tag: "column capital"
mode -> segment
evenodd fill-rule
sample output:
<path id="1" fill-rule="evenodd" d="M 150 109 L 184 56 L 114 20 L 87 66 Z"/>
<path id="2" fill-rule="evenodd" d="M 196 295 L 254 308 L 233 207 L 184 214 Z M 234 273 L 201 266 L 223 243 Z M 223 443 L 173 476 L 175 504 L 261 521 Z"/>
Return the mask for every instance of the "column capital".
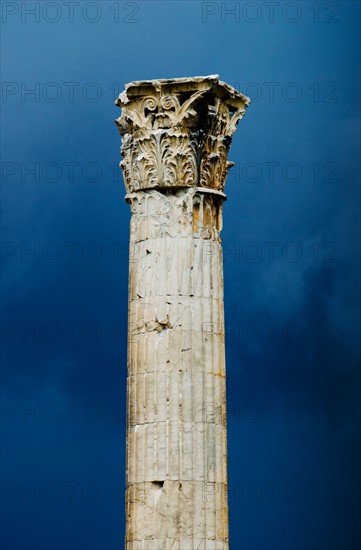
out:
<path id="1" fill-rule="evenodd" d="M 122 114 L 116 121 L 122 140 L 121 152 L 123 159 L 120 164 L 122 168 L 127 193 L 150 189 L 164 189 L 184 187 L 195 187 L 223 191 L 228 170 L 232 163 L 227 160 L 230 144 L 238 122 L 244 115 L 251 100 L 219 79 L 218 75 L 202 77 L 136 81 L 128 84 L 115 102 L 122 110 Z"/>

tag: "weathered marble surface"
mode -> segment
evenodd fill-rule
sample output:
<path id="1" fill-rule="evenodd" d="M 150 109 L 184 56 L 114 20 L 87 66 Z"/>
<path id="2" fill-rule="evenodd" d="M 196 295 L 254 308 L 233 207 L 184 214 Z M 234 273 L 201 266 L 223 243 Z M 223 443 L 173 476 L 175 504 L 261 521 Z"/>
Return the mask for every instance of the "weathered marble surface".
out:
<path id="1" fill-rule="evenodd" d="M 227 454 L 222 252 L 220 238 L 224 184 L 229 165 L 227 155 L 237 122 L 243 115 L 250 100 L 214 76 L 193 78 L 134 82 L 129 84 L 116 102 L 123 110 L 117 122 L 122 138 L 122 165 L 128 201 L 132 211 L 130 244 L 127 435 L 126 549 L 184 549 L 224 550 L 228 548 Z"/>

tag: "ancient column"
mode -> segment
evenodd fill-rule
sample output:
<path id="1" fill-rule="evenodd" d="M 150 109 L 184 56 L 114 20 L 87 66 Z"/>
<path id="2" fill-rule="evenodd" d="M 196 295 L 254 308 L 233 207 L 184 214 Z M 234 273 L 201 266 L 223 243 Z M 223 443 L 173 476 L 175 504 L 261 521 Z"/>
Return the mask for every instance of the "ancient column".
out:
<path id="1" fill-rule="evenodd" d="M 128 338 L 126 513 L 126 550 L 210 549 L 224 550 L 228 547 L 226 396 L 225 373 L 222 252 L 220 237 L 226 175 L 230 164 L 226 157 L 238 121 L 244 114 L 250 100 L 213 75 L 206 77 L 143 81 L 129 83 L 116 102 L 122 109 L 121 117 L 116 121 L 122 138 L 121 161 L 128 201 L 131 206 Z"/>

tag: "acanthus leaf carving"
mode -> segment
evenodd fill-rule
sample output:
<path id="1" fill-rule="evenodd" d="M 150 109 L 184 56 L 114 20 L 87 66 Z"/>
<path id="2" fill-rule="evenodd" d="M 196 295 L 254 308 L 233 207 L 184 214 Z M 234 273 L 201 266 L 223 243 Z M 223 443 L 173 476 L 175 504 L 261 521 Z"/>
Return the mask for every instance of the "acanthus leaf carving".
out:
<path id="1" fill-rule="evenodd" d="M 128 189 L 132 191 L 138 189 L 178 186 L 188 186 L 197 185 L 197 153 L 187 134 L 158 131 L 150 133 L 147 137 L 138 138 L 130 149 L 123 149 L 123 160 L 121 164 Z"/>

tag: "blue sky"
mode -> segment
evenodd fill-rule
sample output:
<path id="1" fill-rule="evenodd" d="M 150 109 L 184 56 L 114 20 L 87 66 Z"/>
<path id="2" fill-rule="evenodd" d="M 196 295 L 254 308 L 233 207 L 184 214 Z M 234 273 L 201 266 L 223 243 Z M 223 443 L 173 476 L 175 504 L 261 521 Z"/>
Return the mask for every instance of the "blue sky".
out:
<path id="1" fill-rule="evenodd" d="M 1 535 L 5 550 L 116 550 L 124 548 L 124 515 L 126 336 L 129 218 L 122 177 L 118 169 L 120 140 L 113 120 L 120 114 L 113 101 L 127 81 L 214 74 L 251 97 L 252 102 L 235 135 L 229 157 L 235 164 L 227 179 L 223 227 L 229 452 L 230 549 L 235 550 L 352 550 L 359 547 L 359 337 L 359 181 L 360 5 L 358 1 L 314 2 L 166 2 L 148 1 L 126 2 L 29 2 L 2 2 L 2 297 L 2 444 L 2 502 L 5 509 Z"/>

